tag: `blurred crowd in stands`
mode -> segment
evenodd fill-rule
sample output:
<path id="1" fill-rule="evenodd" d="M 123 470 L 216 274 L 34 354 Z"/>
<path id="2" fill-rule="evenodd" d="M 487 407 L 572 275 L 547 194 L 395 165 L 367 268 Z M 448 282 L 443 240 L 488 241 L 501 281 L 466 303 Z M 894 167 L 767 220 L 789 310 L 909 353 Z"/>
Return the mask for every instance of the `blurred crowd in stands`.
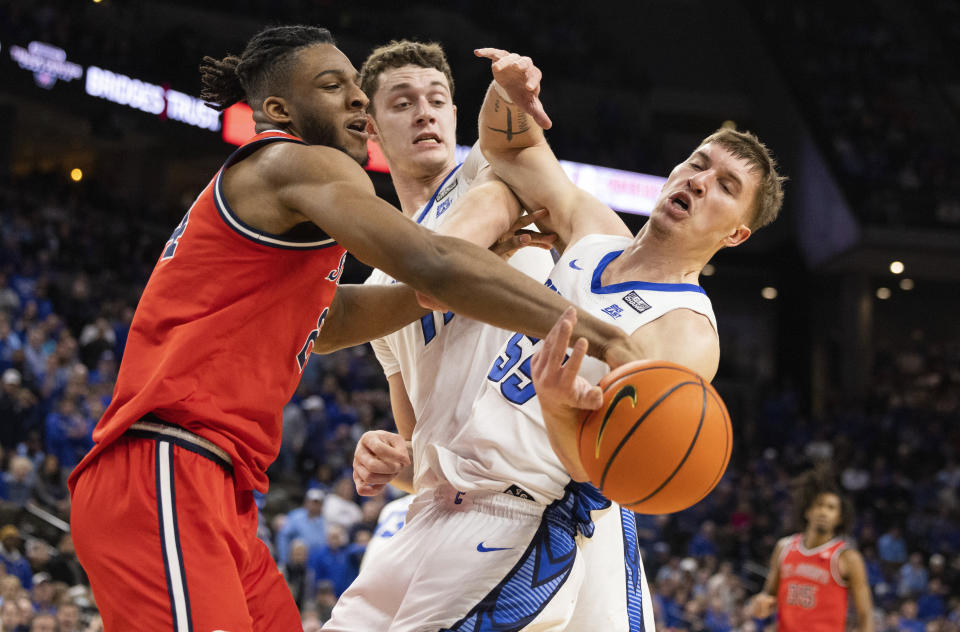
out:
<path id="1" fill-rule="evenodd" d="M 960 78 L 955 61 L 960 50 L 960 6 L 955 2 L 910 2 L 906 0 L 872 0 L 856 3 L 789 3 L 746 0 L 785 79 L 791 84 L 798 101 L 842 183 L 853 211 L 870 223 L 895 226 L 960 226 L 960 148 L 956 143 L 960 114 Z"/>
<path id="2" fill-rule="evenodd" d="M 673 516 L 638 516 L 639 533 L 662 630 L 750 631 L 765 625 L 742 616 L 744 599 L 761 588 L 767 560 L 778 538 L 802 527 L 791 523 L 790 478 L 814 464 L 832 462 L 858 511 L 853 537 L 865 557 L 882 632 L 960 630 L 960 432 L 955 422 L 960 411 L 960 340 L 930 341 L 916 335 L 879 351 L 870 400 L 860 407 L 838 406 L 822 419 L 807 418 L 799 394 L 783 388 L 765 397 L 750 435 L 740 438 L 730 470 L 715 492 L 697 506 Z M 80 186 L 51 175 L 1 183 L 0 194 L 0 469 L 0 630 L 97 630 L 96 608 L 64 527 L 70 513 L 65 477 L 91 444 L 91 430 L 109 401 L 136 298 L 166 235 L 145 230 L 104 197 L 85 193 Z M 384 378 L 368 346 L 311 358 L 296 394 L 283 411 L 284 436 L 281 452 L 271 471 L 271 491 L 261 498 L 261 537 L 270 545 L 304 613 L 306 629 L 317 629 L 354 576 L 387 497 L 361 498 L 355 494 L 350 469 L 354 445 L 364 430 L 393 428 Z M 110 234 L 138 237 L 111 240 Z"/>

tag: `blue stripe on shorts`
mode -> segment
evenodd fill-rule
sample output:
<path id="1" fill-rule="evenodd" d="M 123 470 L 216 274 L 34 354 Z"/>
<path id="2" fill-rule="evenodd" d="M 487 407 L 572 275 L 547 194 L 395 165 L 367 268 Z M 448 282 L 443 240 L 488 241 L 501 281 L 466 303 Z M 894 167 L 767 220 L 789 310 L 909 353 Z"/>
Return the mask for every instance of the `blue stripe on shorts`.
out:
<path id="1" fill-rule="evenodd" d="M 515 632 L 522 629 L 535 619 L 568 579 L 577 554 L 576 535 L 578 531 L 588 537 L 594 534 L 590 511 L 604 508 L 610 504 L 593 486 L 571 482 L 567 487 L 564 497 L 548 506 L 544 511 L 541 523 L 528 548 L 503 580 L 463 618 L 442 632 Z"/>

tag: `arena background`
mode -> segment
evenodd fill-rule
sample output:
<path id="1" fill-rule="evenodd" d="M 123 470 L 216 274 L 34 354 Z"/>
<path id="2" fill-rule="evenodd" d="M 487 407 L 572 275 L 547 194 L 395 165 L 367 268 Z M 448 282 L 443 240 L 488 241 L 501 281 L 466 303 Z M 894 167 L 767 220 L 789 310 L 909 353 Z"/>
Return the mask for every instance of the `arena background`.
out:
<path id="1" fill-rule="evenodd" d="M 743 599 L 759 589 L 775 540 L 792 531 L 790 477 L 818 464 L 831 466 L 857 506 L 854 538 L 867 561 L 880 630 L 957 630 L 960 623 L 960 348 L 957 330 L 960 290 L 960 7 L 957 1 L 864 0 L 856 3 L 677 0 L 585 3 L 253 1 L 7 0 L 0 7 L 0 438 L 4 474 L 0 480 L 0 552 L 9 578 L 0 578 L 0 630 L 26 629 L 42 612 L 58 612 L 61 632 L 96 626 L 94 605 L 64 531 L 69 512 L 63 480 L 89 444 L 89 433 L 108 400 L 132 310 L 162 246 L 186 209 L 234 146 L 223 139 L 233 127 L 199 104 L 199 59 L 240 52 L 248 37 L 267 24 L 306 23 L 328 27 L 357 67 L 373 47 L 398 37 L 441 42 L 448 53 L 456 82 L 460 145 L 471 145 L 490 64 L 472 57 L 474 47 L 495 46 L 530 55 L 544 71 L 543 103 L 556 124 L 547 136 L 559 157 L 574 162 L 597 192 L 626 199 L 645 190 L 641 176 L 590 169 L 596 166 L 662 177 L 703 137 L 724 124 L 754 131 L 774 150 L 789 181 L 782 217 L 735 250 L 719 254 L 701 281 L 715 304 L 723 356 L 715 384 L 731 410 L 736 436 L 732 466 L 716 491 L 700 505 L 672 517 L 637 517 L 647 566 L 656 595 L 658 628 L 719 631 L 763 628 L 742 615 Z M 307 629 L 316 629 L 355 570 L 383 499 L 354 498 L 346 482 L 354 441 L 367 428 L 392 428 L 385 382 L 367 346 L 312 359 L 297 394 L 284 411 L 285 440 L 263 508 L 262 537 L 285 558 L 283 521 L 315 486 L 358 508 L 353 522 L 324 531 L 304 564 L 280 559 L 304 611 Z M 379 195 L 396 203 L 388 174 L 370 172 Z M 351 260 L 343 281 L 362 282 L 368 269 Z M 622 213 L 633 230 L 643 225 L 643 214 Z"/>

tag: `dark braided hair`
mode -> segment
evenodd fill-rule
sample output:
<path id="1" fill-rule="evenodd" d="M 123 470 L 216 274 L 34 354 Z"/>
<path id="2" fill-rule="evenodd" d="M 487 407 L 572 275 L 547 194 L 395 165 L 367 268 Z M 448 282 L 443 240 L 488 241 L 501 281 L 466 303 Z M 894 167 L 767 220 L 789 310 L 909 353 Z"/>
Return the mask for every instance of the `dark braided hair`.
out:
<path id="1" fill-rule="evenodd" d="M 280 85 L 287 81 L 293 54 L 303 48 L 318 44 L 335 44 L 334 38 L 326 28 L 301 25 L 290 25 L 265 28 L 251 38 L 240 56 L 228 55 L 221 60 L 208 56 L 204 57 L 200 66 L 202 88 L 201 95 L 209 107 L 221 111 L 240 101 L 246 101 L 255 107 Z"/>
<path id="2" fill-rule="evenodd" d="M 839 522 L 837 526 L 837 533 L 842 534 L 849 533 L 854 521 L 853 503 L 845 496 L 830 467 L 819 466 L 800 475 L 793 481 L 794 489 L 794 507 L 796 524 L 802 529 L 806 523 L 805 513 L 811 508 L 818 497 L 823 494 L 833 494 L 839 498 L 841 511 Z"/>

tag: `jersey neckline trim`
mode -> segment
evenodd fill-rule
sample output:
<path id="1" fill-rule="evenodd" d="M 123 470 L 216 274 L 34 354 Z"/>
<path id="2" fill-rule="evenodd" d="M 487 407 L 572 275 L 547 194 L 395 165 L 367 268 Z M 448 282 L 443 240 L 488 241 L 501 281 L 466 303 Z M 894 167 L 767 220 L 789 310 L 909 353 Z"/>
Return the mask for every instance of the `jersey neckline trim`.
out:
<path id="1" fill-rule="evenodd" d="M 436 198 L 444 186 L 459 169 L 463 163 L 459 163 L 443 180 L 434 192 L 427 204 L 425 206 L 416 220 L 417 225 L 421 223 L 432 208 L 436 200 Z"/>
<path id="2" fill-rule="evenodd" d="M 591 281 L 591 292 L 598 294 L 608 294 L 621 292 L 629 290 L 646 290 L 666 292 L 695 292 L 706 295 L 705 290 L 699 285 L 687 283 L 664 283 L 637 281 L 616 283 L 605 286 L 602 283 L 602 275 L 608 265 L 616 258 L 623 253 L 623 250 L 609 252 L 601 259 L 593 273 Z"/>
<path id="3" fill-rule="evenodd" d="M 279 235 L 272 234 L 255 228 L 242 221 L 231 208 L 225 197 L 222 187 L 222 177 L 227 167 L 231 166 L 242 150 L 247 156 L 254 151 L 254 147 L 274 142 L 292 142 L 304 144 L 301 140 L 292 137 L 268 136 L 250 142 L 237 150 L 230 156 L 217 174 L 214 186 L 214 201 L 220 215 L 228 226 L 242 236 L 256 243 L 271 247 L 296 250 L 320 249 L 336 245 L 336 241 L 332 238 L 317 241 L 301 242 L 288 240 Z M 278 130 L 270 130 L 261 133 L 279 132 L 284 133 Z"/>
<path id="4" fill-rule="evenodd" d="M 806 556 L 814 556 L 835 545 L 843 541 L 843 538 L 839 537 L 835 537 L 825 543 L 811 549 L 808 549 L 803 542 L 803 534 L 798 534 L 796 541 L 796 549 L 802 554 Z"/>

